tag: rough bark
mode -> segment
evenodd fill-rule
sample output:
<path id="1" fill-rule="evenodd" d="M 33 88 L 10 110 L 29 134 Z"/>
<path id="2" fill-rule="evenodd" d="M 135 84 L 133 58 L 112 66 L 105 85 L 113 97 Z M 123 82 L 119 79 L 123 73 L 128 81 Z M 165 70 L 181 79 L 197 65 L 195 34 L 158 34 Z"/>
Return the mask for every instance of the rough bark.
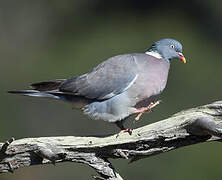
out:
<path id="1" fill-rule="evenodd" d="M 132 162 L 147 157 L 172 150 L 181 147 L 202 142 L 217 141 L 221 141 L 222 137 L 222 101 L 218 101 L 210 104 L 182 111 L 169 118 L 134 130 L 132 135 L 126 134 L 128 133 L 122 134 L 116 139 L 116 135 L 105 137 L 76 137 L 72 136 L 56 137 L 25 138 L 17 140 L 11 139 L 4 143 L 0 143 L 1 148 L 0 153 L 0 173 L 12 172 L 17 168 L 39 164 L 58 163 L 67 161 L 87 164 L 98 172 L 100 176 L 94 176 L 95 179 L 118 179 L 118 180 L 122 179 L 108 160 L 108 158 L 121 158 L 130 159 Z"/>

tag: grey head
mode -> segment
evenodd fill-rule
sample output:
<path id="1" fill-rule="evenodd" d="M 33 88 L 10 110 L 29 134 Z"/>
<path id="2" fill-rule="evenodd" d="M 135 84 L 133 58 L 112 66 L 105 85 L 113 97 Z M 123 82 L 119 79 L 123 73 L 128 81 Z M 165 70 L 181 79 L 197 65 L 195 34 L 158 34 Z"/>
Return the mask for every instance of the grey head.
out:
<path id="1" fill-rule="evenodd" d="M 184 63 L 186 63 L 186 60 L 182 53 L 182 46 L 180 42 L 176 40 L 167 38 L 168 39 L 163 39 L 156 42 L 152 44 L 152 45 L 148 50 L 148 52 L 155 52 L 160 54 L 163 58 L 164 59 L 169 62 L 172 59 L 179 59 Z"/>

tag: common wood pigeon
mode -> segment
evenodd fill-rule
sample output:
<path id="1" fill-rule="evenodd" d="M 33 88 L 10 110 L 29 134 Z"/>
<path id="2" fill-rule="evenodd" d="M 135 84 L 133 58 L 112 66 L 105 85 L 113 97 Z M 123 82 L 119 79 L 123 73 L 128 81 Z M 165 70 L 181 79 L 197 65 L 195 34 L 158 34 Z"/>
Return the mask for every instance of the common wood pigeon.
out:
<path id="1" fill-rule="evenodd" d="M 103 62 L 87 73 L 73 78 L 67 79 L 46 81 L 32 84 L 32 90 L 8 91 L 11 93 L 20 94 L 30 96 L 52 98 L 65 101 L 71 103 L 73 108 L 80 109 L 87 115 L 96 120 L 102 120 L 114 123 L 124 132 L 132 133 L 132 129 L 126 129 L 123 124 L 124 122 L 130 115 L 137 114 L 136 120 L 138 120 L 143 113 L 150 110 L 160 102 L 156 101 L 158 96 L 166 86 L 171 59 L 179 59 L 186 64 L 186 60 L 182 53 L 182 47 L 181 43 L 173 39 L 162 39 L 152 44 L 150 48 L 144 53 L 139 53 L 125 54 L 112 57 Z"/>

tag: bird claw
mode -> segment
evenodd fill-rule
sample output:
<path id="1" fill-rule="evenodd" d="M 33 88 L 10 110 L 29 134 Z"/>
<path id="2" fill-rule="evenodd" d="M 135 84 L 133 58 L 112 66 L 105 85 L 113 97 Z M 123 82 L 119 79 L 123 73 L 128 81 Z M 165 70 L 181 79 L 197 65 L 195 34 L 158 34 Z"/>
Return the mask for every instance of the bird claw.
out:
<path id="1" fill-rule="evenodd" d="M 123 133 L 128 132 L 130 136 L 131 134 L 132 136 L 132 129 L 126 128 L 128 129 L 124 129 L 120 130 L 120 131 L 116 136 L 116 138 L 118 138 L 122 132 Z"/>
<path id="2" fill-rule="evenodd" d="M 147 107 L 144 107 L 137 109 L 136 113 L 138 113 L 138 114 L 135 119 L 135 121 L 138 121 L 142 115 L 143 113 L 148 112 L 148 113 L 152 112 L 152 108 L 153 108 L 159 104 L 160 104 L 161 100 L 159 100 L 155 102 L 151 102 Z"/>

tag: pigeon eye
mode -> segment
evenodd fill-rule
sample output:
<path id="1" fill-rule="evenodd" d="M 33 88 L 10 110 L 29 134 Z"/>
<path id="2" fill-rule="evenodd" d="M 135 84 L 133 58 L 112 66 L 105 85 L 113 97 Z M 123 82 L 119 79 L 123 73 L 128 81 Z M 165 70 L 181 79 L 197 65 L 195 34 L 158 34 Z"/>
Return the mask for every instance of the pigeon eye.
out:
<path id="1" fill-rule="evenodd" d="M 170 48 L 174 49 L 176 47 L 172 44 L 171 43 Z"/>

